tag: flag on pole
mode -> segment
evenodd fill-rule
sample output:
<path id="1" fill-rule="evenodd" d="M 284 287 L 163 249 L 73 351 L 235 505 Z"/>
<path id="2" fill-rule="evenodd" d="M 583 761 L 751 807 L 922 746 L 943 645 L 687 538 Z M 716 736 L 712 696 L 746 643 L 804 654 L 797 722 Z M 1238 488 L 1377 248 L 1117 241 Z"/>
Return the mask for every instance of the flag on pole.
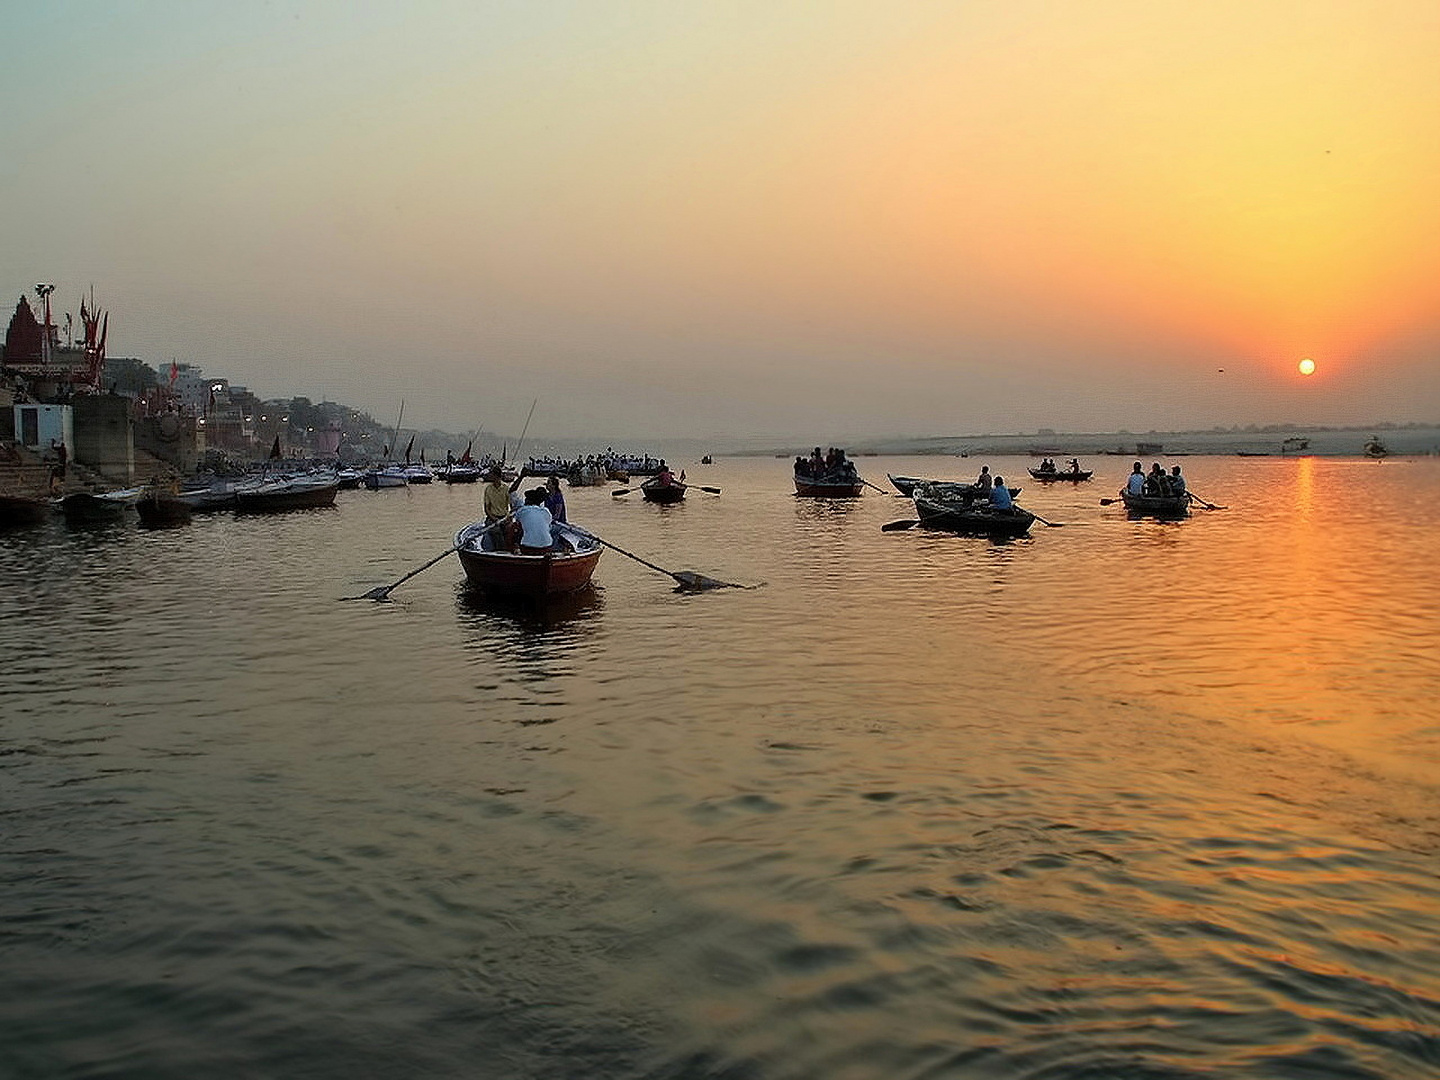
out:
<path id="1" fill-rule="evenodd" d="M 407 445 L 405 453 L 405 458 L 407 466 L 410 462 L 411 454 L 413 448 L 414 438 L 413 434 Z"/>
<path id="2" fill-rule="evenodd" d="M 463 463 L 467 464 L 471 462 L 471 450 L 473 446 L 473 438 L 467 445 L 467 447 L 464 453 L 459 460 Z"/>
<path id="3" fill-rule="evenodd" d="M 277 460 L 281 458 L 281 447 L 279 434 L 277 432 L 268 457 L 272 460 Z"/>
<path id="4" fill-rule="evenodd" d="M 179 375 L 178 362 L 172 359 L 172 363 L 170 366 L 169 379 L 169 383 L 173 385 Z"/>

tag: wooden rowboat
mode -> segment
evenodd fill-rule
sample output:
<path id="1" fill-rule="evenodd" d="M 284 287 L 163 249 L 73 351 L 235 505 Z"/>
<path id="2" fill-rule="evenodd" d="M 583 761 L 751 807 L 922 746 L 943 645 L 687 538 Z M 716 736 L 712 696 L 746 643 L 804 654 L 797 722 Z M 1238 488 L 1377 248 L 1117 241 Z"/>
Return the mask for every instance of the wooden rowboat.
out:
<path id="1" fill-rule="evenodd" d="M 888 478 L 901 494 L 908 497 L 913 495 L 915 488 L 920 485 L 937 485 L 948 493 L 958 496 L 967 492 L 974 497 L 981 497 L 981 490 L 978 485 L 966 482 L 950 481 L 887 474 Z M 1012 497 L 1020 495 L 1022 488 L 1006 485 Z"/>
<path id="2" fill-rule="evenodd" d="M 687 485 L 680 483 L 663 484 L 652 479 L 644 482 L 639 486 L 644 500 L 664 505 L 677 503 L 683 500 Z"/>
<path id="3" fill-rule="evenodd" d="M 794 480 L 797 496 L 858 498 L 863 493 L 864 483 L 860 479 L 834 474 L 817 478 L 795 473 Z"/>
<path id="4" fill-rule="evenodd" d="M 1120 499 L 1131 514 L 1175 518 L 1187 516 L 1191 496 L 1187 494 L 1177 496 L 1135 495 L 1123 488 L 1119 493 Z"/>
<path id="5" fill-rule="evenodd" d="M 970 504 L 928 493 L 925 488 L 914 493 L 913 498 L 922 527 L 949 531 L 969 535 L 981 535 L 996 539 L 1016 538 L 1026 535 L 1035 520 L 1034 515 L 1017 507 L 1009 510 L 997 509 L 982 501 Z"/>
<path id="6" fill-rule="evenodd" d="M 1028 472 L 1034 478 L 1043 482 L 1060 481 L 1060 480 L 1076 482 L 1087 481 L 1093 476 L 1093 470 L 1043 470 L 1029 467 Z"/>
<path id="7" fill-rule="evenodd" d="M 469 584 L 495 594 L 535 599 L 582 590 L 588 586 L 603 550 L 599 542 L 579 531 L 558 524 L 554 531 L 560 535 L 560 549 L 539 555 L 519 554 L 494 548 L 494 529 L 486 527 L 483 522 L 475 522 L 458 531 L 454 543 Z"/>

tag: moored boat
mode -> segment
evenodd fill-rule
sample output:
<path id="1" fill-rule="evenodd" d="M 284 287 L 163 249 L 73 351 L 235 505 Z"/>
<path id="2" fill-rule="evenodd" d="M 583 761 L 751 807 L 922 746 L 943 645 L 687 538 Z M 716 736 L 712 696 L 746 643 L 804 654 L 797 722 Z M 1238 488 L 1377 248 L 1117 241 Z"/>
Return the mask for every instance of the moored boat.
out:
<path id="1" fill-rule="evenodd" d="M 1119 496 L 1125 507 L 1131 514 L 1161 517 L 1182 517 L 1187 515 L 1190 501 L 1189 493 L 1178 495 L 1135 495 L 1124 489 L 1120 489 Z"/>
<path id="2" fill-rule="evenodd" d="M 42 524 L 51 513 L 51 505 L 48 500 L 32 496 L 17 494 L 0 494 L 0 528 L 14 528 Z"/>
<path id="3" fill-rule="evenodd" d="M 67 523 L 73 525 L 101 525 L 114 523 L 122 520 L 127 510 L 131 508 L 142 492 L 140 487 L 118 491 L 101 493 L 77 492 L 66 496 L 60 500 L 60 507 Z"/>
<path id="4" fill-rule="evenodd" d="M 1018 507 L 1002 510 L 982 501 L 968 502 L 961 498 L 954 498 L 929 485 L 918 487 L 912 495 L 921 525 L 926 528 L 936 529 L 971 535 L 980 535 L 998 539 L 1014 538 L 1026 535 L 1035 520 L 1035 516 Z"/>
<path id="5" fill-rule="evenodd" d="M 188 524 L 192 516 L 192 507 L 177 491 L 155 486 L 146 489 L 134 504 L 142 527 L 149 529 L 173 528 Z"/>
<path id="6" fill-rule="evenodd" d="M 338 487 L 334 479 L 323 477 L 301 476 L 266 481 L 237 489 L 235 495 L 237 513 L 273 513 L 333 506 Z"/>
<path id="7" fill-rule="evenodd" d="M 486 527 L 483 522 L 475 522 L 458 531 L 453 542 L 469 584 L 495 594 L 534 599 L 581 590 L 588 586 L 603 550 L 601 543 L 580 531 L 558 523 L 551 528 L 557 538 L 557 549 L 543 554 L 519 554 L 494 547 L 494 529 Z"/>
<path id="8" fill-rule="evenodd" d="M 408 487 L 409 481 L 403 466 L 391 465 L 369 469 L 363 474 L 362 481 L 365 487 L 370 490 L 378 490 L 386 488 Z"/>
<path id="9" fill-rule="evenodd" d="M 454 462 L 443 467 L 440 471 L 440 478 L 448 484 L 463 483 L 475 483 L 481 478 L 482 470 L 479 464 L 472 462 Z"/>

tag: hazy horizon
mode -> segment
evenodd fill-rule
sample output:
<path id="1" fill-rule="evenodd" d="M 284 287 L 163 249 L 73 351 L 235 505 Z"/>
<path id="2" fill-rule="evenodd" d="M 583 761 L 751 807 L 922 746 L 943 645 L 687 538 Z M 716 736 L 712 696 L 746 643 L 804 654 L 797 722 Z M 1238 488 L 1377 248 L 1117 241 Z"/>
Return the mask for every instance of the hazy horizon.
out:
<path id="1" fill-rule="evenodd" d="M 932 437 L 936 431 L 1169 431 L 1252 424 L 1355 426 L 1440 419 L 1440 80 L 1440 7 L 1412 0 L 1173 6 L 1118 0 L 1085 5 L 935 1 L 885 5 L 476 5 L 430 2 L 359 9 L 333 3 L 23 6 L 6 15 L 18 49 L 1 70 L 0 183 L 8 218 L 0 274 L 5 316 L 36 281 L 51 281 L 59 320 L 90 290 L 110 315 L 109 352 L 161 367 L 175 358 L 274 397 L 340 400 L 385 421 L 405 398 L 407 427 L 517 432 L 538 398 L 532 431 L 549 438 L 784 440 Z"/>

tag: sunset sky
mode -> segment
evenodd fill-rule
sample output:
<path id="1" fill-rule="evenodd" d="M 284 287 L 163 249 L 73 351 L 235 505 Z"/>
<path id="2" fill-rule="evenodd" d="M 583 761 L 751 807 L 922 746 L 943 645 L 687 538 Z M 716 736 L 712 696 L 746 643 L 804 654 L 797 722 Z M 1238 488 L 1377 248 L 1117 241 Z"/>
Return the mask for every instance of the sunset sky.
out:
<path id="1" fill-rule="evenodd" d="M 37 280 L 55 283 L 58 311 L 76 310 L 83 289 L 111 311 L 110 354 L 195 363 L 264 396 L 342 400 L 390 420 L 403 396 L 408 427 L 517 429 L 537 397 L 534 430 L 548 437 L 758 436 L 824 442 L 832 436 L 1167 429 L 1251 423 L 1362 424 L 1440 420 L 1440 12 L 1436 0 L 1069 0 L 571 3 L 505 2 L 281 3 L 49 3 L 6 6 L 6 62 L 0 66 L 0 296 L 7 314 Z"/>

